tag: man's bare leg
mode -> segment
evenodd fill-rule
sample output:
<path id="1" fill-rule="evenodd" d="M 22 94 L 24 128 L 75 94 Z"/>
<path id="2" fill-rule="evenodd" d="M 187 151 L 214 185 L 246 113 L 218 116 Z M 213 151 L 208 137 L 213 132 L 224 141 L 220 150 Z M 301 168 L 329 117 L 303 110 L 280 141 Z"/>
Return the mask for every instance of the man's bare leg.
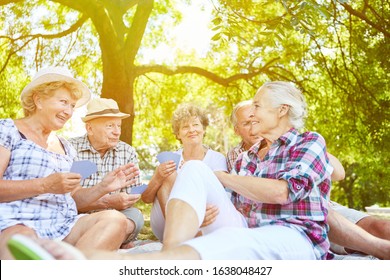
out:
<path id="1" fill-rule="evenodd" d="M 381 218 L 381 217 L 372 216 L 368 216 L 364 218 L 357 222 L 357 225 L 373 235 L 378 237 L 384 239 L 390 240 L 390 219 Z"/>
<path id="2" fill-rule="evenodd" d="M 157 252 L 150 253 L 136 254 L 127 254 L 114 252 L 110 251 L 96 250 L 85 250 L 81 253 L 88 259 L 93 260 L 200 260 L 200 255 L 196 250 L 189 246 L 184 245 L 182 246 L 176 247 L 169 250 Z M 38 244 L 56 259 L 59 260 L 65 260 L 76 259 L 81 252 L 81 250 L 75 254 L 74 250 L 78 250 L 73 247 L 71 251 L 63 242 L 57 242 L 52 240 L 34 239 L 34 241 Z"/>
<path id="3" fill-rule="evenodd" d="M 341 215 L 329 208 L 328 222 L 330 227 L 329 236 L 330 241 L 346 248 L 347 248 L 370 255 L 374 256 L 381 259 L 390 259 L 390 241 L 388 240 L 381 239 L 372 235 L 360 227 L 351 222 Z"/>

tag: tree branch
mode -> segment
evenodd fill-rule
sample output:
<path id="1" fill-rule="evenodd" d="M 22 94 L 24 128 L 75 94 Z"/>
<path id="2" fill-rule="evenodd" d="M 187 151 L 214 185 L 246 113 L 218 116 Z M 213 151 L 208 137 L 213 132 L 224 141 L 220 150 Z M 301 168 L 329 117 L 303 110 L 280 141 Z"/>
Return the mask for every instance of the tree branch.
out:
<path id="1" fill-rule="evenodd" d="M 385 37 L 390 38 L 390 32 L 383 28 L 381 24 L 378 24 L 372 21 L 364 14 L 358 11 L 353 9 L 351 6 L 346 3 L 340 3 L 349 13 L 359 18 L 364 21 L 369 25 L 383 34 Z"/>
<path id="2" fill-rule="evenodd" d="M 133 62 L 138 51 L 149 19 L 149 17 L 153 9 L 154 4 L 154 0 L 140 0 L 137 7 L 133 20 L 132 24 L 127 33 L 127 38 L 125 44 L 126 55 L 129 61 Z"/>
<path id="3" fill-rule="evenodd" d="M 136 66 L 135 71 L 135 75 L 138 76 L 148 73 L 152 72 L 159 73 L 167 75 L 188 74 L 197 74 L 206 78 L 225 87 L 238 80 L 247 80 L 252 78 L 262 73 L 266 73 L 268 68 L 272 66 L 273 63 L 280 59 L 279 57 L 271 60 L 264 66 L 252 72 L 248 73 L 244 73 L 236 74 L 226 78 L 224 78 L 203 68 L 192 66 L 187 66 L 169 67 L 162 65 Z"/>
<path id="4" fill-rule="evenodd" d="M 9 62 L 12 56 L 16 54 L 16 53 L 22 49 L 32 40 L 34 39 L 29 39 L 28 41 L 24 42 L 24 44 L 16 49 L 16 50 L 10 52 L 5 60 L 4 64 L 3 65 L 0 70 L 0 75 L 4 70 L 5 72 L 5 69 Z"/>
<path id="5" fill-rule="evenodd" d="M 100 1 L 104 2 L 105 6 L 115 6 L 119 9 L 123 11 L 126 11 L 139 3 L 140 0 L 102 0 Z"/>
<path id="6" fill-rule="evenodd" d="M 68 0 L 51 0 L 51 1 L 59 3 L 72 9 L 76 10 L 80 12 L 84 12 L 85 7 L 89 7 L 94 5 L 95 1 L 85 0 L 80 1 Z"/>
<path id="7" fill-rule="evenodd" d="M 26 39 L 26 38 L 33 39 L 37 38 L 50 39 L 60 38 L 68 35 L 74 32 L 81 27 L 88 18 L 86 15 L 81 15 L 83 16 L 69 28 L 59 33 L 53 34 L 43 34 L 39 33 L 30 35 L 26 35 L 18 37 L 19 38 L 12 39 L 12 41 L 16 41 Z M 10 39 L 12 38 L 7 37 Z"/>

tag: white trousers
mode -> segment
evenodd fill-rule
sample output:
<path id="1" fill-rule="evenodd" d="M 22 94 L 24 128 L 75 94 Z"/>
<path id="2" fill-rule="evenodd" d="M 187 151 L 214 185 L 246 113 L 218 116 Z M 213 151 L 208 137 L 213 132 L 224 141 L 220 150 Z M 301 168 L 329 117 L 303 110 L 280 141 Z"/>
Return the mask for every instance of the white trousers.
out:
<path id="1" fill-rule="evenodd" d="M 239 227 L 247 227 L 246 221 L 242 215 L 236 209 L 229 199 L 223 186 L 210 168 L 200 160 L 193 160 L 185 163 L 177 177 L 168 200 L 168 204 L 170 199 L 178 199 L 186 202 L 194 209 L 198 217 L 199 226 L 202 224 L 205 214 L 207 204 L 217 205 L 219 212 L 215 222 L 208 226 L 201 229 L 203 234 L 207 234 L 219 228 L 228 226 Z"/>
<path id="2" fill-rule="evenodd" d="M 184 166 L 177 178 L 168 201 L 171 199 L 179 199 L 189 204 L 197 214 L 200 227 L 205 214 L 206 204 L 211 204 L 216 205 L 219 209 L 219 213 L 215 222 L 202 229 L 203 235 L 183 243 L 195 249 L 200 255 L 202 259 L 316 259 L 314 252 L 312 243 L 297 230 L 284 226 L 280 226 L 274 225 L 251 229 L 247 227 L 246 219 L 238 212 L 227 196 L 224 188 L 212 171 L 202 161 L 189 161 Z"/>
<path id="3" fill-rule="evenodd" d="M 170 195 L 168 201 L 173 198 L 179 199 L 185 201 L 194 208 L 198 216 L 199 226 L 203 221 L 206 209 L 205 205 L 210 204 L 217 205 L 220 211 L 215 222 L 208 226 L 201 228 L 202 233 L 206 234 L 218 228 L 225 226 L 234 226 L 247 227 L 246 221 L 240 213 L 239 213 L 231 202 L 227 193 L 222 185 L 209 167 L 201 161 L 188 161 L 183 167 L 178 174 Z M 150 219 L 150 225 L 155 236 L 162 242 L 165 226 L 165 219 L 162 213 L 160 205 L 156 197 L 151 210 Z M 199 186 L 198 179 L 202 178 L 202 185 Z M 195 197 L 197 199 L 191 199 Z"/>
<path id="4" fill-rule="evenodd" d="M 184 242 L 184 244 L 190 246 L 198 252 L 202 259 L 207 260 L 315 260 L 316 258 L 312 244 L 305 237 L 300 234 L 298 230 L 284 226 L 276 225 L 270 225 L 257 228 L 231 228 L 227 227 L 221 228 L 207 235 L 203 236 Z"/>

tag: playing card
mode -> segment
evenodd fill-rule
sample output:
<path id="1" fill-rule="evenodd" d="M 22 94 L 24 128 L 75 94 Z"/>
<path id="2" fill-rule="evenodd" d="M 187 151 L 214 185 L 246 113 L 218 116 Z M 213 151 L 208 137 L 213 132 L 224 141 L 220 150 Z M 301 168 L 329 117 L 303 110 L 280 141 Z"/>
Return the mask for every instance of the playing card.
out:
<path id="1" fill-rule="evenodd" d="M 161 153 L 157 155 L 157 158 L 160 163 L 163 163 L 167 161 L 172 160 L 175 162 L 176 166 L 176 169 L 179 166 L 180 156 L 179 154 L 173 152 L 169 152 L 165 151 L 166 152 L 161 152 Z"/>
<path id="2" fill-rule="evenodd" d="M 80 161 L 74 161 L 70 170 L 70 172 L 74 173 L 78 173 L 82 176 L 82 180 L 83 180 L 88 177 L 92 174 L 96 172 L 97 172 L 97 168 L 96 164 L 88 160 L 84 160 Z"/>
<path id="3" fill-rule="evenodd" d="M 144 184 L 142 184 L 142 185 L 134 187 L 131 188 L 131 194 L 142 194 L 146 189 L 148 185 Z"/>

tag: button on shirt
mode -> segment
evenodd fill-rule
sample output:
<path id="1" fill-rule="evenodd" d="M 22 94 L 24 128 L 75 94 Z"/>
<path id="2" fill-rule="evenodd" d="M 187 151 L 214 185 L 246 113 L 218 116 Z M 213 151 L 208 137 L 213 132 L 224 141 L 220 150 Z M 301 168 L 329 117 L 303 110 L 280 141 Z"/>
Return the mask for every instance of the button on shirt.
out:
<path id="1" fill-rule="evenodd" d="M 233 203 L 246 219 L 250 228 L 274 224 L 286 226 L 296 229 L 312 242 L 316 256 L 320 259 L 326 259 L 329 246 L 329 241 L 327 236 L 328 228 L 326 221 L 328 212 L 327 208 L 331 184 L 330 177 L 333 170 L 326 154 L 325 141 L 321 135 L 311 132 L 300 133 L 295 129 L 291 129 L 273 143 L 263 160 L 258 157 L 261 141 L 250 149 L 240 155 L 235 163 L 232 174 L 284 180 L 288 182 L 289 194 L 288 200 L 284 205 L 263 203 L 251 200 L 234 192 L 232 196 Z"/>
<path id="2" fill-rule="evenodd" d="M 138 160 L 136 152 L 134 148 L 128 144 L 120 140 L 117 145 L 113 148 L 107 151 L 105 155 L 101 159 L 100 153 L 93 148 L 88 139 L 86 134 L 83 136 L 69 139 L 69 141 L 74 147 L 77 151 L 78 154 L 77 157 L 78 160 L 89 160 L 96 163 L 98 171 L 82 181 L 81 184 L 84 187 L 92 187 L 101 182 L 106 174 L 123 165 L 130 163 L 134 163 L 138 168 Z M 136 182 L 132 185 L 130 185 L 120 190 L 120 192 L 125 192 L 129 194 L 131 193 L 131 187 L 137 186 L 141 184 L 140 176 L 136 176 Z"/>

